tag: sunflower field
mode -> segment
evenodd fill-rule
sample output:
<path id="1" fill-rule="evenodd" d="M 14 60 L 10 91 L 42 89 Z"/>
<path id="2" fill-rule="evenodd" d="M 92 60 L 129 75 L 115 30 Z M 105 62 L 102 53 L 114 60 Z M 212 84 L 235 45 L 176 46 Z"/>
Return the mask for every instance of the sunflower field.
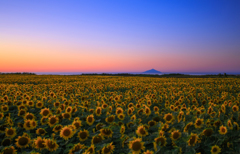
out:
<path id="1" fill-rule="evenodd" d="M 39 153 L 44 154 L 50 153 L 55 154 L 126 154 L 130 153 L 137 154 L 152 154 L 156 153 L 173 154 L 185 153 L 190 154 L 210 154 L 227 153 L 240 154 L 240 132 L 239 128 L 240 120 L 239 101 L 240 103 L 240 79 L 236 78 L 162 78 L 140 77 L 98 76 L 74 76 L 40 75 L 0 75 L 0 153 L 4 154 L 27 153 L 35 154 Z"/>

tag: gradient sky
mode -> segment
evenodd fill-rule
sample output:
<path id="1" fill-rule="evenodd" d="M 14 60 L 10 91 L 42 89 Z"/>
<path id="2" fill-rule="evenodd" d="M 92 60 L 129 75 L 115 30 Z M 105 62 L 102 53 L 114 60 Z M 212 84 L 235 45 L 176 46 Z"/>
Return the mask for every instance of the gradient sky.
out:
<path id="1" fill-rule="evenodd" d="M 240 1 L 236 0 L 157 0 L 73 0 L 69 1 L 63 0 L 44 0 L 38 1 L 28 0 L 0 0 L 0 72 L 141 72 L 153 68 L 163 72 L 240 72 Z"/>

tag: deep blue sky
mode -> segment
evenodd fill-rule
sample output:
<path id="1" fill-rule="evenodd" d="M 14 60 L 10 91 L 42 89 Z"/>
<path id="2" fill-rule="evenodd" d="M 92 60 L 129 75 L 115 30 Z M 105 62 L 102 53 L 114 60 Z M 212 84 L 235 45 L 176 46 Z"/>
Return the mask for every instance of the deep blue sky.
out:
<path id="1" fill-rule="evenodd" d="M 240 1 L 234 0 L 164 0 L 153 1 L 133 0 L 94 0 L 78 0 L 73 1 L 59 0 L 53 0 L 49 1 L 45 0 L 37 1 L 23 0 L 1 1 L 0 2 L 0 43 L 0 59 L 2 63 L 0 67 L 0 71 L 97 71 L 139 71 L 154 68 L 165 72 L 169 71 L 212 72 L 240 72 Z M 21 56 L 22 61 L 16 61 Z M 66 61 L 64 64 L 59 62 L 64 60 Z"/>

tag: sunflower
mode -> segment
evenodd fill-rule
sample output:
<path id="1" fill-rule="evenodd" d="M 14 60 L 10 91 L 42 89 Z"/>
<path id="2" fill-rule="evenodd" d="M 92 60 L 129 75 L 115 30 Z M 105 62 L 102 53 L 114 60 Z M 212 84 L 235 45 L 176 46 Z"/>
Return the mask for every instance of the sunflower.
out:
<path id="1" fill-rule="evenodd" d="M 125 130 L 125 126 L 123 125 L 121 125 L 120 132 L 122 134 L 124 134 Z"/>
<path id="2" fill-rule="evenodd" d="M 28 147 L 31 140 L 27 134 L 25 132 L 22 136 L 18 136 L 18 138 L 16 140 L 16 146 L 20 148 L 24 148 Z"/>
<path id="3" fill-rule="evenodd" d="M 33 120 L 31 120 L 30 124 L 31 122 L 31 128 L 34 129 L 37 127 L 37 121 Z"/>
<path id="4" fill-rule="evenodd" d="M 166 123 L 163 125 L 162 125 L 161 129 L 162 131 L 166 131 L 169 127 L 170 126 Z"/>
<path id="5" fill-rule="evenodd" d="M 18 110 L 24 109 L 22 110 L 27 110 L 27 107 L 26 106 L 22 104 L 23 105 L 19 105 L 18 108 Z"/>
<path id="6" fill-rule="evenodd" d="M 48 119 L 48 124 L 51 128 L 52 127 L 59 122 L 59 118 L 58 117 L 57 118 L 55 114 L 54 116 L 52 116 L 48 118 L 49 120 Z"/>
<path id="7" fill-rule="evenodd" d="M 96 126 L 96 130 L 98 130 L 102 129 L 105 125 L 102 123 L 98 123 Z"/>
<path id="8" fill-rule="evenodd" d="M 235 104 L 232 108 L 233 112 L 235 112 L 239 111 L 239 107 L 236 105 Z"/>
<path id="9" fill-rule="evenodd" d="M 116 111 L 116 115 L 123 113 L 123 109 L 121 107 L 117 107 Z"/>
<path id="10" fill-rule="evenodd" d="M 151 113 L 151 109 L 149 107 L 145 106 L 145 108 L 144 112 L 146 116 L 149 116 Z"/>
<path id="11" fill-rule="evenodd" d="M 173 113 L 167 113 L 169 114 L 165 114 L 164 119 L 167 123 L 171 123 L 172 122 L 174 118 L 172 114 Z"/>
<path id="12" fill-rule="evenodd" d="M 221 152 L 221 148 L 219 146 L 215 145 L 213 146 L 212 146 L 211 150 L 211 154 L 219 154 Z"/>
<path id="13" fill-rule="evenodd" d="M 50 112 L 49 108 L 44 108 L 43 110 L 42 108 L 40 114 L 44 117 L 49 117 L 47 116 L 51 115 L 51 110 Z"/>
<path id="14" fill-rule="evenodd" d="M 95 152 L 95 148 L 94 144 L 90 144 L 92 145 L 84 152 L 87 154 L 94 154 Z"/>
<path id="15" fill-rule="evenodd" d="M 203 130 L 202 134 L 205 136 L 210 137 L 213 133 L 213 129 L 211 128 L 207 128 Z"/>
<path id="16" fill-rule="evenodd" d="M 87 139 L 89 135 L 89 131 L 84 129 L 83 131 L 80 130 L 79 134 L 78 132 L 78 137 L 80 141 L 84 141 L 87 140 Z"/>
<path id="17" fill-rule="evenodd" d="M 140 151 L 145 149 L 144 145 L 144 141 L 143 143 L 141 138 L 134 138 L 134 140 L 130 141 L 129 144 L 129 149 L 131 149 L 133 154 L 137 154 L 141 153 L 142 152 Z"/>
<path id="18" fill-rule="evenodd" d="M 188 132 L 188 131 L 191 125 L 192 127 L 193 123 L 194 122 L 191 122 L 187 124 L 184 128 L 184 132 Z"/>
<path id="19" fill-rule="evenodd" d="M 34 107 L 34 102 L 32 101 L 28 101 L 27 104 L 29 107 Z"/>
<path id="20" fill-rule="evenodd" d="M 232 131 L 233 127 L 231 120 L 228 120 L 227 125 L 229 128 L 230 129 L 231 129 Z"/>
<path id="21" fill-rule="evenodd" d="M 76 129 L 79 129 L 82 125 L 80 120 L 75 120 L 77 121 L 73 121 L 72 124 L 73 125 L 74 125 Z"/>
<path id="22" fill-rule="evenodd" d="M 111 124 L 115 119 L 115 115 L 110 115 L 112 116 L 108 116 L 105 120 L 107 123 Z"/>
<path id="23" fill-rule="evenodd" d="M 64 110 L 68 113 L 72 113 L 73 109 L 71 106 L 69 106 Z"/>
<path id="24" fill-rule="evenodd" d="M 31 124 L 32 120 L 25 120 L 24 123 L 23 127 L 27 130 L 31 130 L 32 129 L 32 125 Z"/>
<path id="25" fill-rule="evenodd" d="M 25 116 L 26 112 L 26 110 L 22 109 L 18 111 L 18 116 L 23 117 Z M 1 120 L 1 116 L 0 118 Z"/>
<path id="26" fill-rule="evenodd" d="M 197 142 L 198 138 L 197 134 L 195 134 L 191 133 L 191 135 L 188 141 L 187 141 L 189 146 L 195 146 L 195 145 Z"/>
<path id="27" fill-rule="evenodd" d="M 176 130 L 172 132 L 171 134 L 171 138 L 174 142 L 175 141 L 181 137 L 181 132 L 178 131 L 180 130 Z"/>
<path id="28" fill-rule="evenodd" d="M 34 139 L 34 144 L 35 148 L 41 150 L 46 148 L 46 142 L 45 144 L 46 140 L 45 138 L 37 137 L 38 138 Z"/>
<path id="29" fill-rule="evenodd" d="M 101 116 L 102 112 L 102 108 L 101 107 L 97 107 L 95 111 L 95 113 L 97 116 Z"/>
<path id="30" fill-rule="evenodd" d="M 215 121 L 213 125 L 216 127 L 218 127 L 223 123 L 219 120 L 218 120 L 216 121 Z"/>
<path id="31" fill-rule="evenodd" d="M 53 131 L 56 133 L 60 131 L 62 131 L 60 130 L 64 127 L 60 124 L 55 126 L 54 125 Z"/>
<path id="32" fill-rule="evenodd" d="M 17 135 L 16 132 L 16 128 L 11 128 L 13 127 L 10 128 L 6 128 L 5 131 L 5 135 L 8 137 L 13 138 Z"/>
<path id="33" fill-rule="evenodd" d="M 95 120 L 93 114 L 92 114 L 88 116 L 87 116 L 86 120 L 87 124 L 91 126 L 94 122 Z"/>
<path id="34" fill-rule="evenodd" d="M 148 134 L 148 130 L 147 132 L 146 128 L 142 125 L 138 127 L 136 131 L 136 134 L 141 137 L 149 135 Z"/>
<path id="35" fill-rule="evenodd" d="M 99 134 L 94 136 L 93 135 L 91 143 L 95 145 L 96 144 L 102 142 L 104 138 L 103 137 L 101 134 Z"/>
<path id="36" fill-rule="evenodd" d="M 43 136 L 47 133 L 45 130 L 46 129 L 40 128 L 39 127 L 36 131 L 36 134 Z"/>
<path id="37" fill-rule="evenodd" d="M 155 126 L 156 125 L 156 121 L 152 120 L 148 122 L 149 127 Z"/>
<path id="38" fill-rule="evenodd" d="M 12 142 L 11 138 L 4 138 L 2 142 L 1 143 L 2 146 L 7 147 L 5 146 L 10 146 Z"/>
<path id="39" fill-rule="evenodd" d="M 60 137 L 65 138 L 63 139 L 67 140 L 73 136 L 74 135 L 74 131 L 68 126 L 66 126 L 62 128 L 60 132 Z"/>
<path id="40" fill-rule="evenodd" d="M 5 147 L 2 152 L 1 154 L 17 154 L 17 150 L 12 146 L 10 147 Z"/>
<path id="41" fill-rule="evenodd" d="M 136 115 L 134 114 L 131 118 L 131 120 L 134 120 L 132 121 L 136 120 Z"/>
<path id="42" fill-rule="evenodd" d="M 0 113 L 0 120 L 2 120 L 4 116 L 4 115 L 1 111 Z"/>
<path id="43" fill-rule="evenodd" d="M 103 110 L 104 108 L 105 110 L 108 106 L 108 104 L 104 103 L 102 105 Z"/>
<path id="44" fill-rule="evenodd" d="M 102 128 L 104 129 L 100 129 L 101 134 L 105 137 L 109 137 L 107 138 L 112 137 L 113 131 L 111 129 L 107 128 Z"/>
<path id="45" fill-rule="evenodd" d="M 142 115 L 144 113 L 144 109 L 142 108 L 140 109 L 139 109 L 137 113 L 138 115 Z"/>
<path id="46" fill-rule="evenodd" d="M 62 112 L 62 116 L 64 119 L 68 119 L 71 120 L 71 113 L 67 112 L 63 113 Z"/>
<path id="47" fill-rule="evenodd" d="M 79 143 L 75 144 L 71 150 L 70 150 L 68 154 L 74 154 L 81 150 L 81 149 L 85 149 L 86 147 L 83 145 Z"/>
<path id="48" fill-rule="evenodd" d="M 221 127 L 220 125 L 219 132 L 220 134 L 225 135 L 227 132 L 227 128 L 226 127 L 222 125 Z"/>
<path id="49" fill-rule="evenodd" d="M 43 125 L 44 125 L 48 123 L 48 118 L 46 117 L 42 117 L 40 121 L 42 126 Z"/>
<path id="50" fill-rule="evenodd" d="M 159 108 L 156 106 L 155 105 L 153 109 L 154 111 L 155 112 L 159 112 Z"/>
<path id="51" fill-rule="evenodd" d="M 111 144 L 113 144 L 113 142 L 111 142 L 111 143 L 103 147 L 101 151 L 102 153 L 103 154 L 109 154 L 113 153 L 115 146 Z"/>
<path id="52" fill-rule="evenodd" d="M 7 112 L 9 109 L 8 105 L 2 105 L 1 108 L 3 112 Z"/>
<path id="53" fill-rule="evenodd" d="M 162 146 L 166 146 L 167 142 L 165 136 L 160 136 L 156 138 L 155 137 L 153 144 L 154 144 L 154 148 L 156 152 L 157 150 L 157 146 L 164 147 Z"/>
<path id="54" fill-rule="evenodd" d="M 204 124 L 203 119 L 197 118 L 195 122 L 195 128 L 201 128 L 203 124 Z"/>
<path id="55" fill-rule="evenodd" d="M 59 107 L 60 105 L 60 101 L 59 103 L 58 101 L 54 103 L 54 107 Z"/>
<path id="56" fill-rule="evenodd" d="M 123 113 L 121 113 L 117 115 L 118 119 L 120 120 L 124 120 L 125 116 Z"/>
<path id="57" fill-rule="evenodd" d="M 46 148 L 50 151 L 53 152 L 51 151 L 56 151 L 59 146 L 56 142 L 55 140 L 47 139 L 46 138 L 44 145 L 45 143 Z"/>

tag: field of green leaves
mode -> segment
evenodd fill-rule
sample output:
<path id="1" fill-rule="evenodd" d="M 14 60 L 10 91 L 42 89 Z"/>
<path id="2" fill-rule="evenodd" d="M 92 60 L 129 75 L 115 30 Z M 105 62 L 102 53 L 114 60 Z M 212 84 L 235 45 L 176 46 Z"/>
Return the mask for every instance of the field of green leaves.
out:
<path id="1" fill-rule="evenodd" d="M 66 154 L 126 154 L 130 153 L 137 154 L 152 154 L 157 153 L 176 154 L 180 153 L 195 154 L 212 154 L 225 153 L 240 154 L 240 132 L 239 128 L 240 120 L 239 101 L 240 103 L 240 79 L 234 78 L 163 78 L 137 77 L 97 76 L 66 76 L 34 75 L 0 75 L 0 153 L 4 154 L 25 153 L 38 154 L 36 153 L 47 154 Z"/>

